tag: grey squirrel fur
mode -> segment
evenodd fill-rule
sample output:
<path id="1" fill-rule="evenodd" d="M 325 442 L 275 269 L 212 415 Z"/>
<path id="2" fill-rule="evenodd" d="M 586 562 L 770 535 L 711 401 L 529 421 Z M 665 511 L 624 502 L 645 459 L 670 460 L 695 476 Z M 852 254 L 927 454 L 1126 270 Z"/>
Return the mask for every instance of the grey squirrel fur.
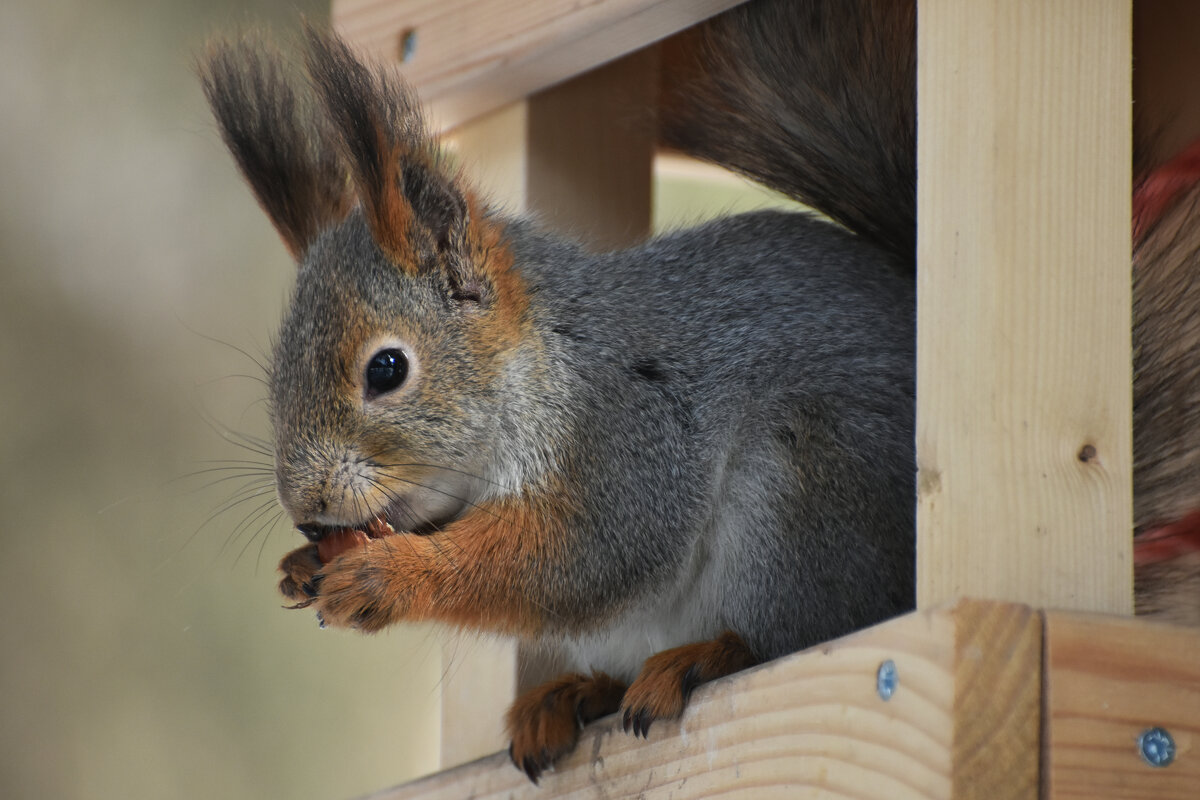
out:
<path id="1" fill-rule="evenodd" d="M 914 564 L 913 7 L 907 3 L 757 0 L 689 32 L 674 64 L 682 83 L 664 108 L 663 140 L 813 204 L 842 225 L 798 213 L 759 212 L 723 219 L 600 255 L 487 205 L 438 153 L 410 89 L 387 72 L 362 65 L 337 38 L 309 30 L 305 78 L 262 42 L 215 43 L 202 66 L 205 89 L 227 143 L 255 194 L 299 263 L 296 288 L 271 360 L 269 380 L 279 496 L 294 523 L 313 541 L 284 558 L 282 592 L 329 623 L 370 631 L 405 620 L 430 620 L 562 646 L 579 671 L 520 698 L 508 718 L 514 762 L 534 780 L 574 744 L 579 724 L 619 708 L 635 733 L 679 712 L 694 685 L 886 619 L 912 607 Z M 380 393 L 365 372 L 383 350 L 402 353 L 408 372 L 399 387 Z M 323 563 L 321 543 L 341 534 L 363 540 Z M 381 520 L 399 534 L 366 537 Z"/>

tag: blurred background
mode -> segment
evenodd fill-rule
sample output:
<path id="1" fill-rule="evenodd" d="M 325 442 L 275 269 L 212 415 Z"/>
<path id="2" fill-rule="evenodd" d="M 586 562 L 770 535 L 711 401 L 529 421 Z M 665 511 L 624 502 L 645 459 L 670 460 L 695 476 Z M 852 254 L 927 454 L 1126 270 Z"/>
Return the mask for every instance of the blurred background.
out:
<path id="1" fill-rule="evenodd" d="M 292 263 L 227 158 L 204 104 L 192 65 L 207 35 L 265 23 L 286 37 L 298 28 L 300 15 L 327 20 L 326 2 L 43 1 L 0 5 L 0 362 L 5 377 L 0 395 L 0 574 L 8 611 L 0 625 L 0 796 L 7 798 L 342 798 L 381 789 L 431 770 L 437 764 L 439 682 L 455 663 L 443 663 L 439 630 L 410 625 L 371 638 L 319 628 L 309 612 L 281 610 L 274 564 L 301 541 L 275 508 L 268 457 L 250 442 L 267 439 L 262 366 L 291 281 Z M 768 200 L 731 179 L 700 177 L 690 167 L 667 161 L 656 194 L 657 225 L 667 227 Z"/>

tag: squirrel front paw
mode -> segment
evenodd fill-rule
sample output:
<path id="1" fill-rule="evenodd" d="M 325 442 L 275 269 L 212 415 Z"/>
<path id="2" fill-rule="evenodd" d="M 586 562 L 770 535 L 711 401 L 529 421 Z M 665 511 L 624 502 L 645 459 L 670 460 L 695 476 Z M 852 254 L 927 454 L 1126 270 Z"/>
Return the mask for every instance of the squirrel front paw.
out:
<path id="1" fill-rule="evenodd" d="M 542 773 L 575 747 L 582 727 L 588 723 L 617 710 L 626 686 L 602 672 L 589 675 L 575 673 L 565 675 L 526 692 L 513 703 L 505 717 L 511 741 L 509 755 L 514 765 L 522 770 L 535 785 Z"/>
<path id="2" fill-rule="evenodd" d="M 279 590 L 288 599 L 296 604 L 291 608 L 302 608 L 311 605 L 317 596 L 317 577 L 323 565 L 319 557 L 317 545 L 311 544 L 292 551 L 283 558 L 279 565 L 279 570 L 285 575 L 279 584 Z"/>
<path id="3" fill-rule="evenodd" d="M 327 564 L 321 564 L 317 545 L 308 545 L 291 552 L 280 562 L 280 570 L 285 574 L 278 587 L 284 596 L 296 602 L 291 608 L 314 608 L 322 626 L 348 627 L 367 632 L 375 632 L 398 620 L 402 613 L 404 588 L 393 579 L 387 566 L 391 559 L 387 549 L 395 546 L 389 541 L 371 540 L 360 546 L 346 551 Z"/>

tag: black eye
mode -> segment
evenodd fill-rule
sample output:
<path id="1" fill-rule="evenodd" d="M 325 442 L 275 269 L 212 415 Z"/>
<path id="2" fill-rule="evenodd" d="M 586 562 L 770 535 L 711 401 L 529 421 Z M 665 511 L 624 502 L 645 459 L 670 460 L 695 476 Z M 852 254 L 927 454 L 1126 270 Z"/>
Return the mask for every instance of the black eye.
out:
<path id="1" fill-rule="evenodd" d="M 384 349 L 375 354 L 368 363 L 366 371 L 366 385 L 369 394 L 376 395 L 383 394 L 394 390 L 403 384 L 408 374 L 408 365 L 407 358 L 402 350 L 396 349 Z"/>

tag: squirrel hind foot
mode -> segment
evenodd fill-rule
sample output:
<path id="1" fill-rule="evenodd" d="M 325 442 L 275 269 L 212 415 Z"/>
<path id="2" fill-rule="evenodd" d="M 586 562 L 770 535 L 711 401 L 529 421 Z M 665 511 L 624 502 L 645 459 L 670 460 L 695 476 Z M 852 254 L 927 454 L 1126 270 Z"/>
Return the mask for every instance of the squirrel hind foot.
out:
<path id="1" fill-rule="evenodd" d="M 532 782 L 537 784 L 542 774 L 575 748 L 582 728 L 590 722 L 617 711 L 626 688 L 624 684 L 603 673 L 583 674 L 573 672 L 541 685 L 525 693 L 512 704 L 506 716 L 507 729 L 511 739 L 509 755 L 515 767 L 523 771 Z"/>
<path id="2" fill-rule="evenodd" d="M 759 660 L 741 638 L 734 632 L 728 631 L 715 639 L 685 645 L 660 652 L 647 659 L 640 673 L 625 694 L 622 703 L 622 722 L 625 732 L 646 738 L 653 722 L 660 719 L 674 719 L 681 715 L 693 691 L 697 686 L 757 664 Z"/>

